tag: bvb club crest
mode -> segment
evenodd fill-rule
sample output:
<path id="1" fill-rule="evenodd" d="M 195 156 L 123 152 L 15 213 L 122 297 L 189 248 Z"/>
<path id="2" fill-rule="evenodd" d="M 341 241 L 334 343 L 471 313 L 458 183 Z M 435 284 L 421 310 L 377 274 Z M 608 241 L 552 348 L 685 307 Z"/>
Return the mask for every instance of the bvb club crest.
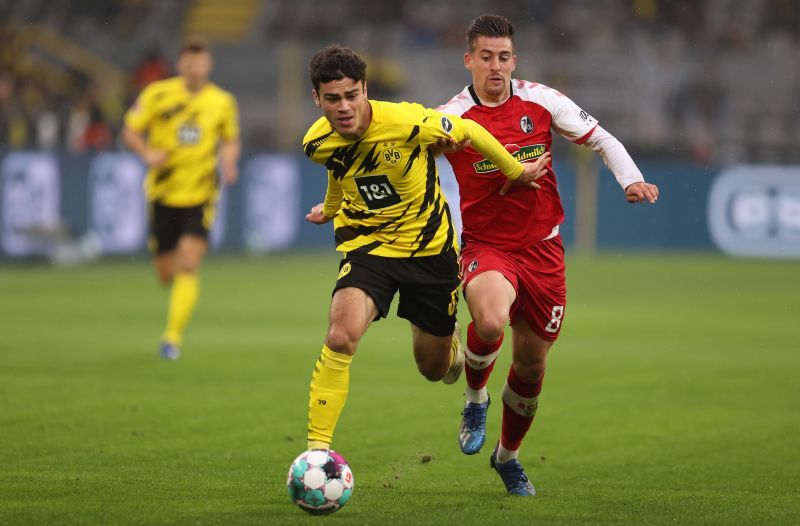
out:
<path id="1" fill-rule="evenodd" d="M 387 148 L 383 153 L 384 159 L 388 164 L 393 166 L 398 164 L 402 158 L 401 152 L 396 148 Z"/>
<path id="2" fill-rule="evenodd" d="M 533 121 L 528 115 L 524 115 L 520 120 L 520 125 L 521 129 L 524 133 L 529 134 L 533 131 L 534 127 Z"/>
<path id="3" fill-rule="evenodd" d="M 342 278 L 350 273 L 352 267 L 350 262 L 348 260 L 342 267 L 338 275 L 337 279 L 341 279 Z"/>

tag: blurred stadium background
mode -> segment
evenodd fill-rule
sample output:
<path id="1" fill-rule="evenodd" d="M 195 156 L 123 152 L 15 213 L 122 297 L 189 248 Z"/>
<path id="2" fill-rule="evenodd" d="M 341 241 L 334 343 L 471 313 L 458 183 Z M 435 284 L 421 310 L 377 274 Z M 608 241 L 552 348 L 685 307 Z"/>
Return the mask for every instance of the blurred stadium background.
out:
<path id="1" fill-rule="evenodd" d="M 0 0 L 0 144 L 2 257 L 54 256 L 65 263 L 81 259 L 78 244 L 93 254 L 143 253 L 145 245 L 143 202 L 138 190 L 143 171 L 137 160 L 121 151 L 118 138 L 122 114 L 145 84 L 171 74 L 179 42 L 187 34 L 204 34 L 213 40 L 216 59 L 215 81 L 239 97 L 244 147 L 242 182 L 225 195 L 213 243 L 218 248 L 259 253 L 305 246 L 330 246 L 327 233 L 302 223 L 302 212 L 324 194 L 324 178 L 303 159 L 298 147 L 304 130 L 316 117 L 306 73 L 307 58 L 332 40 L 355 47 L 368 57 L 371 97 L 418 101 L 431 106 L 442 104 L 469 81 L 462 64 L 464 28 L 476 14 L 493 10 L 510 16 L 517 24 L 518 77 L 539 81 L 561 90 L 590 112 L 625 144 L 648 177 L 661 186 L 664 198 L 650 211 L 621 206 L 621 195 L 595 155 L 556 139 L 556 167 L 568 215 L 563 233 L 568 246 L 586 250 L 632 246 L 648 248 L 720 249 L 733 254 L 778 257 L 800 257 L 800 175 L 790 165 L 800 163 L 800 8 L 795 0 L 569 0 L 554 2 L 539 0 L 399 2 L 300 0 L 30 0 L 23 2 Z M 447 163 L 441 164 L 448 193 L 456 201 Z"/>
<path id="2" fill-rule="evenodd" d="M 337 444 L 355 469 L 356 496 L 334 519 L 343 524 L 665 524 L 799 524 L 800 354 L 800 5 L 797 0 L 467 0 L 451 1 L 299 0 L 0 0 L 0 524 L 318 524 L 288 503 L 284 484 L 286 469 L 305 443 L 308 379 L 318 352 L 337 262 L 330 228 L 307 225 L 302 215 L 325 194 L 325 177 L 300 152 L 301 136 L 316 116 L 305 68 L 312 53 L 332 41 L 350 45 L 368 56 L 370 96 L 440 105 L 470 82 L 462 64 L 464 28 L 483 11 L 506 14 L 517 24 L 518 76 L 561 89 L 621 139 L 662 197 L 655 206 L 627 205 L 617 184 L 594 153 L 556 138 L 554 159 L 567 216 L 562 232 L 568 248 L 569 318 L 551 361 L 537 423 L 521 454 L 539 492 L 534 503 L 505 498 L 484 454 L 465 459 L 454 443 L 463 393 L 421 380 L 409 355 L 408 323 L 393 316 L 368 332 L 353 371 L 351 395 L 337 431 Z M 212 39 L 217 66 L 212 78 L 239 99 L 244 147 L 240 182 L 225 191 L 211 241 L 218 254 L 204 265 L 203 294 L 178 363 L 159 361 L 155 352 L 166 303 L 147 263 L 142 163 L 119 146 L 121 115 L 145 84 L 170 74 L 182 37 L 198 33 Z M 451 201 L 458 198 L 447 162 L 441 176 Z M 505 374 L 495 372 L 489 390 L 499 395 Z M 499 411 L 491 411 L 490 436 L 499 433 Z M 495 370 L 504 371 L 511 357 L 506 347 Z M 470 321 L 462 301 L 461 323 Z"/>

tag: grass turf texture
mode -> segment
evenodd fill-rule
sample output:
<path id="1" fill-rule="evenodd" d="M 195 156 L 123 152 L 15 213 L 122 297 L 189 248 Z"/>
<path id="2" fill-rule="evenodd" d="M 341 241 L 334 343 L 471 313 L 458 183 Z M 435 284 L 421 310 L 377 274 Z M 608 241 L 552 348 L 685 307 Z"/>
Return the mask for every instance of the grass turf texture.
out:
<path id="1" fill-rule="evenodd" d="M 456 437 L 462 400 L 461 387 L 427 383 L 415 370 L 408 323 L 393 316 L 373 326 L 362 342 L 352 368 L 350 396 L 333 444 L 350 462 L 357 480 L 353 497 L 344 509 L 328 518 L 310 517 L 289 502 L 284 483 L 289 462 L 304 449 L 308 382 L 324 334 L 329 295 L 337 271 L 335 255 L 296 254 L 257 259 L 210 259 L 204 269 L 201 299 L 177 363 L 158 360 L 156 351 L 167 299 L 144 261 L 103 263 L 76 269 L 0 266 L 0 524 L 319 524 L 557 524 L 795 524 L 800 523 L 800 387 L 800 268 L 796 262 L 738 261 L 703 255 L 607 255 L 592 259 L 568 258 L 569 304 L 561 338 L 552 351 L 539 413 L 520 456 L 539 493 L 533 500 L 507 497 L 498 476 L 488 467 L 488 456 L 499 434 L 500 394 L 511 354 L 506 343 L 490 383 L 489 437 L 482 453 L 468 458 L 458 451 Z M 465 327 L 469 315 L 462 300 L 460 317 Z"/>

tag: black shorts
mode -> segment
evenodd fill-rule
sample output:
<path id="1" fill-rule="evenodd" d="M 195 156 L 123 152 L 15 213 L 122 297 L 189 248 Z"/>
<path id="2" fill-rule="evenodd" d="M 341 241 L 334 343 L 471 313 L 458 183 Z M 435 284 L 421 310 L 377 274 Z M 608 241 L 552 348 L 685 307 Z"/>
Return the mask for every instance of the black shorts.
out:
<path id="1" fill-rule="evenodd" d="M 408 258 L 391 258 L 358 253 L 347 254 L 340 263 L 340 272 L 333 293 L 342 288 L 352 287 L 361 289 L 373 299 L 379 312 L 376 320 L 387 316 L 395 294 L 399 291 L 400 297 L 397 314 L 421 329 L 435 336 L 444 337 L 453 333 L 457 313 L 459 278 L 456 252 L 450 248 L 440 255 Z"/>
<path id="2" fill-rule="evenodd" d="M 207 239 L 214 215 L 214 204 L 208 203 L 191 207 L 182 208 L 167 206 L 157 202 L 150 202 L 149 218 L 150 222 L 149 238 L 149 246 L 152 253 L 159 254 L 174 250 L 177 245 L 179 238 L 183 235 L 193 235 Z"/>

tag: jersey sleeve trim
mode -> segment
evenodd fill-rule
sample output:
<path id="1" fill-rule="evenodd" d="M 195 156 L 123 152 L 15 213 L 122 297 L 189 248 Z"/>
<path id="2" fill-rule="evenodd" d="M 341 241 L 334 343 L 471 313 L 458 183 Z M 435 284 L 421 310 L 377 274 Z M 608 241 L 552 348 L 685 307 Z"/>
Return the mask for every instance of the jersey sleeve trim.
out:
<path id="1" fill-rule="evenodd" d="M 588 132 L 581 137 L 574 141 L 573 142 L 578 145 L 582 145 L 590 138 L 597 128 L 597 124 L 594 125 Z"/>

